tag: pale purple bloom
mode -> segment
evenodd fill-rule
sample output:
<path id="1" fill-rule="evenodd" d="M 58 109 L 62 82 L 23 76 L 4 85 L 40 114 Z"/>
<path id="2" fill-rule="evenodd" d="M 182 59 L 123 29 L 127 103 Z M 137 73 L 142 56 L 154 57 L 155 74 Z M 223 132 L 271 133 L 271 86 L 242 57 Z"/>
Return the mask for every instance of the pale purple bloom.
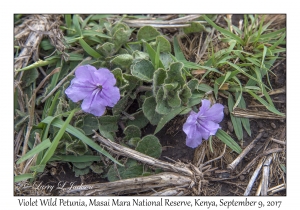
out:
<path id="1" fill-rule="evenodd" d="M 101 68 L 98 70 L 94 67 L 90 65 L 85 65 L 77 68 L 75 72 L 75 78 L 71 81 L 71 85 L 64 91 L 67 95 L 73 102 L 77 102 L 83 100 L 81 107 L 84 112 L 90 113 L 96 116 L 102 116 L 105 112 L 107 106 L 112 107 L 119 101 L 120 97 L 120 93 L 119 88 L 114 86 L 116 84 L 116 80 L 113 74 L 109 70 L 105 68 Z"/>
<path id="2" fill-rule="evenodd" d="M 215 135 L 217 131 L 220 127 L 218 123 L 220 123 L 222 120 L 224 116 L 223 110 L 224 106 L 218 103 L 217 103 L 212 106 L 211 105 L 209 100 L 205 99 L 202 100 L 202 105 L 200 108 L 198 113 L 192 111 L 183 126 L 183 130 L 186 134 L 187 136 L 186 141 L 186 145 L 192 148 L 195 148 L 201 144 L 203 139 L 207 140 L 211 135 Z"/>

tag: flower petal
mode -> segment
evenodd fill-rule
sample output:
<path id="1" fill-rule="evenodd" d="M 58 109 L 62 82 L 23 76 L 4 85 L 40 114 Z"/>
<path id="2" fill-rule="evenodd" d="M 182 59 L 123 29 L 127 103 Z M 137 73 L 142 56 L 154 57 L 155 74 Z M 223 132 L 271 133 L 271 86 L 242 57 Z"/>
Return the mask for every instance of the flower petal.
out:
<path id="1" fill-rule="evenodd" d="M 202 99 L 204 100 L 201 100 L 202 104 L 200 108 L 199 109 L 198 116 L 202 116 L 210 109 L 210 105 L 211 105 L 210 101 L 206 99 Z"/>
<path id="2" fill-rule="evenodd" d="M 224 106 L 218 103 L 217 103 L 215 104 L 208 110 L 203 114 L 203 118 L 204 116 L 208 121 L 208 119 L 217 123 L 219 123 L 223 120 L 224 114 L 224 110 L 223 112 Z"/>
<path id="3" fill-rule="evenodd" d="M 88 65 L 83 65 L 85 66 L 81 66 L 76 69 L 75 74 L 76 77 L 78 81 L 85 82 L 87 82 L 95 85 L 96 86 L 94 83 L 95 83 L 94 78 L 94 72 L 98 71 L 97 70 L 94 66 Z"/>
<path id="4" fill-rule="evenodd" d="M 100 69 L 94 72 L 94 80 L 97 84 L 97 86 L 101 85 L 102 86 L 105 88 L 108 88 L 114 86 L 116 84 L 116 80 L 113 74 L 108 69 L 104 68 L 100 68 Z"/>
<path id="5" fill-rule="evenodd" d="M 103 105 L 107 106 L 112 107 L 119 101 L 120 97 L 120 93 L 119 88 L 115 87 L 112 87 L 108 88 L 103 88 L 99 96 L 102 99 L 98 99 L 101 100 Z"/>
<path id="6" fill-rule="evenodd" d="M 183 130 L 186 134 L 187 136 L 186 141 L 186 145 L 192 148 L 194 148 L 201 144 L 202 142 L 202 136 L 198 129 L 198 125 L 195 123 L 191 123 L 193 122 L 187 123 L 186 121 L 183 126 Z"/>
<path id="7" fill-rule="evenodd" d="M 83 111 L 90 113 L 96 116 L 102 116 L 104 113 L 106 109 L 105 107 L 98 98 L 99 96 L 100 90 L 95 90 L 95 91 L 84 99 L 82 104 L 81 107 Z"/>
<path id="8" fill-rule="evenodd" d="M 211 135 L 215 135 L 217 131 L 220 127 L 219 124 L 212 121 L 200 121 L 200 125 L 199 125 L 198 129 L 204 139 L 207 140 Z"/>
<path id="9" fill-rule="evenodd" d="M 93 90 L 95 90 L 95 86 L 94 86 L 89 83 L 85 83 L 79 80 L 77 79 L 79 78 L 75 78 L 71 81 L 71 85 L 65 90 L 66 95 L 74 102 L 78 102 L 78 101 L 82 100 L 87 97 L 87 96 L 92 94 Z"/>

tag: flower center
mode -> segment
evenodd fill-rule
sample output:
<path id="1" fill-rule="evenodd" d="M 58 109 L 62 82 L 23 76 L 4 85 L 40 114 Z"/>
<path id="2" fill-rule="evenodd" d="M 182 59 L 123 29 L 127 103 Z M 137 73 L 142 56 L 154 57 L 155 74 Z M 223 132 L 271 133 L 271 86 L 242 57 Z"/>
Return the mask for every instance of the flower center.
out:
<path id="1" fill-rule="evenodd" d="M 98 85 L 97 88 L 101 91 L 103 87 L 101 86 L 103 85 Z"/>

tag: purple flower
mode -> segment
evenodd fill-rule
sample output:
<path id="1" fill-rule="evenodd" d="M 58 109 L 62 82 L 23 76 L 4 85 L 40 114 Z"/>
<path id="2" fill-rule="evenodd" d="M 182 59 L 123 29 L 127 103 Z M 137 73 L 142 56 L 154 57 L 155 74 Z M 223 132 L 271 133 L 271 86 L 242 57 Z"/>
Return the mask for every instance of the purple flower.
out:
<path id="1" fill-rule="evenodd" d="M 210 107 L 210 101 L 205 99 L 202 100 L 202 105 L 199 110 L 201 110 L 197 113 L 193 111 L 192 111 L 183 126 L 183 130 L 186 134 L 187 136 L 186 141 L 186 145 L 192 148 L 195 148 L 202 143 L 202 139 L 203 139 L 207 140 L 211 135 L 215 135 L 217 131 L 220 127 L 218 123 L 220 123 L 222 120 L 224 116 L 223 110 L 224 106 L 218 103 L 217 103 Z"/>
<path id="2" fill-rule="evenodd" d="M 119 101 L 120 97 L 120 92 L 118 87 L 113 86 L 116 84 L 116 80 L 113 74 L 109 70 L 105 68 L 101 68 L 98 70 L 94 67 L 90 65 L 85 65 L 77 68 L 75 72 L 75 78 L 71 81 L 71 85 L 64 91 L 67 95 L 73 102 L 77 102 L 83 100 L 81 107 L 84 111 L 92 114 L 96 116 L 100 116 L 103 115 L 106 109 L 106 106 L 112 107 Z"/>

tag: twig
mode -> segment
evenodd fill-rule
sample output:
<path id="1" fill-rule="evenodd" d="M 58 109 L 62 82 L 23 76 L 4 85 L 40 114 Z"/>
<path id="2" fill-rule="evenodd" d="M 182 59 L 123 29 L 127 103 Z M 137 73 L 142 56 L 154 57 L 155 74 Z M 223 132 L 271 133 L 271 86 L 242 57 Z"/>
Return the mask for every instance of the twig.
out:
<path id="1" fill-rule="evenodd" d="M 194 176 L 194 172 L 187 167 L 185 165 L 180 167 L 173 164 L 156 159 L 131 149 L 118 144 L 111 141 L 103 137 L 96 132 L 94 132 L 95 134 L 96 139 L 100 142 L 113 149 L 117 151 L 118 153 L 128 157 L 131 158 L 138 160 L 144 163 L 149 165 L 153 165 L 168 171 L 179 172 L 189 176 Z"/>
<path id="2" fill-rule="evenodd" d="M 285 116 L 281 116 L 276 114 L 274 114 L 270 112 L 257 111 L 255 110 L 243 109 L 236 107 L 232 112 L 232 114 L 236 117 L 250 118 L 257 119 L 282 119 L 286 118 Z"/>
<path id="3" fill-rule="evenodd" d="M 259 139 L 260 141 L 260 137 L 261 138 L 264 131 L 263 129 L 259 131 L 259 133 L 255 139 L 245 148 L 242 152 L 232 163 L 227 166 L 228 169 L 232 170 L 236 169 L 235 168 L 240 162 L 247 154 L 256 144 Z"/>
<path id="4" fill-rule="evenodd" d="M 88 57 L 86 58 L 81 62 L 66 76 L 56 85 L 57 86 L 53 88 L 48 95 L 44 97 L 41 101 L 43 103 L 59 88 L 68 78 L 70 76 L 73 74 L 74 74 L 75 70 L 84 62 L 92 59 L 90 58 L 92 57 Z"/>
<path id="5" fill-rule="evenodd" d="M 266 196 L 267 195 L 268 187 L 269 173 L 270 169 L 270 165 L 272 161 L 272 155 L 269 155 L 265 161 L 263 165 L 262 178 L 262 185 L 261 194 L 262 196 Z"/>
<path id="6" fill-rule="evenodd" d="M 269 193 L 273 194 L 282 190 L 286 189 L 286 184 L 284 183 L 282 184 L 281 184 L 269 189 L 268 192 L 271 192 Z"/>
<path id="7" fill-rule="evenodd" d="M 274 143 L 275 142 L 279 144 L 286 145 L 286 142 L 282 141 L 276 139 L 271 137 L 271 139 Z"/>
<path id="8" fill-rule="evenodd" d="M 263 164 L 265 158 L 261 159 L 259 164 L 258 165 L 251 178 L 244 193 L 244 196 L 248 196 L 249 195 L 255 181 L 256 180 L 259 173 Z"/>

